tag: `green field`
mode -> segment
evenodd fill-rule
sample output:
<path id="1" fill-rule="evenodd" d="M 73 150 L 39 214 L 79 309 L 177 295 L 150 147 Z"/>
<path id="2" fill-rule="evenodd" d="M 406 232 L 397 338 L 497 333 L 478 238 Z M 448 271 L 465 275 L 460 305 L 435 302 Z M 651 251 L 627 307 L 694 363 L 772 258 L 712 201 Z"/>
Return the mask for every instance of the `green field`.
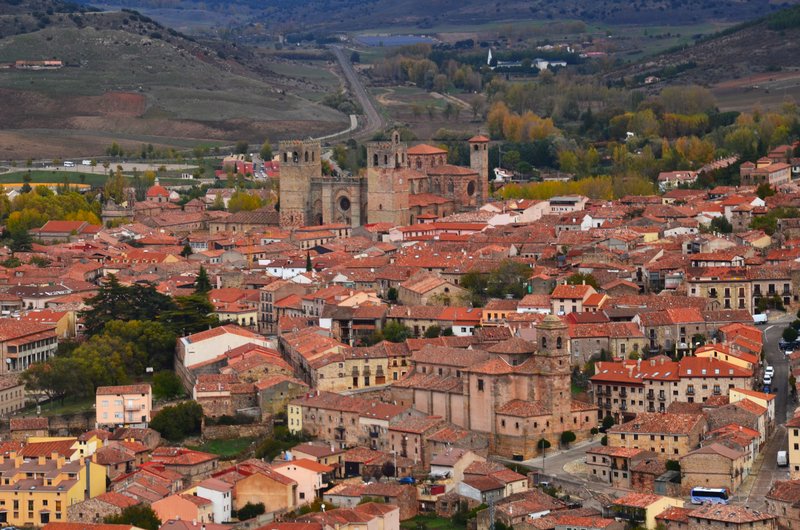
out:
<path id="1" fill-rule="evenodd" d="M 257 440 L 254 438 L 236 438 L 238 439 L 220 440 L 210 440 L 199 446 L 194 446 L 190 448 L 192 449 L 219 455 L 222 458 L 233 458 L 251 446 Z"/>
<path id="2" fill-rule="evenodd" d="M 41 404 L 41 416 L 60 416 L 84 412 L 92 411 L 95 404 L 95 397 L 79 397 L 81 398 L 66 397 L 63 402 L 55 401 Z M 31 404 L 22 410 L 22 415 L 31 416 L 36 414 L 36 404 Z"/>
<path id="3" fill-rule="evenodd" d="M 84 184 L 94 187 L 104 186 L 109 176 L 101 172 L 97 173 L 74 171 L 62 171 L 30 170 L 31 181 L 31 185 L 42 184 L 63 184 L 66 176 L 68 184 Z M 26 171 L 12 171 L 14 172 L 0 173 L 0 184 L 22 184 L 24 176 L 29 173 Z M 191 184 L 194 182 L 176 178 L 162 177 L 158 179 L 162 184 L 169 185 Z"/>
<path id="4" fill-rule="evenodd" d="M 421 527 L 425 528 L 428 530 L 464 530 L 464 527 L 456 524 L 450 519 L 445 518 L 432 515 L 419 515 L 411 519 L 405 521 L 400 524 L 401 528 L 409 530 L 417 530 Z"/>

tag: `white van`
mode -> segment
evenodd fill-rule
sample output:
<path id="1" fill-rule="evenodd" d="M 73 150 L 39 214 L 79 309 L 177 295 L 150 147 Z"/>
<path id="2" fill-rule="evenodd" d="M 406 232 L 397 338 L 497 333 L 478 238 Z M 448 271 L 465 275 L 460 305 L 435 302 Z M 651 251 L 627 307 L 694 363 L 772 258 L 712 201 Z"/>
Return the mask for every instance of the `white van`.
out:
<path id="1" fill-rule="evenodd" d="M 65 166 L 63 167 L 75 167 L 75 162 L 71 161 L 65 161 L 63 165 Z"/>
<path id="2" fill-rule="evenodd" d="M 765 312 L 760 314 L 754 314 L 753 317 L 753 322 L 756 324 L 764 324 L 768 323 L 768 316 Z"/>
<path id="3" fill-rule="evenodd" d="M 777 454 L 777 466 L 780 467 L 784 467 L 788 466 L 788 455 L 787 451 L 779 451 Z"/>

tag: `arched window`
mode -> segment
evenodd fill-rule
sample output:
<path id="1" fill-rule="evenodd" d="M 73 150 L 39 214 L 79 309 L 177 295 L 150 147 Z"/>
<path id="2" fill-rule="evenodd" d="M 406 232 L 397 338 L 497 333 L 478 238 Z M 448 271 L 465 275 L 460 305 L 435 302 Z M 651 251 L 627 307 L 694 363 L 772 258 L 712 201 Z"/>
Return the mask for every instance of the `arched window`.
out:
<path id="1" fill-rule="evenodd" d="M 479 148 L 478 144 L 475 144 L 474 147 L 474 151 L 478 151 L 479 149 Z"/>
<path id="2" fill-rule="evenodd" d="M 541 347 L 542 349 L 546 349 L 547 347 L 547 338 L 543 336 L 541 339 Z"/>
<path id="3" fill-rule="evenodd" d="M 374 154 L 373 161 L 373 166 L 378 166 L 379 162 L 378 154 Z"/>
<path id="4" fill-rule="evenodd" d="M 400 162 L 399 161 L 399 154 L 396 153 L 395 156 L 395 167 L 399 167 Z"/>
<path id="5" fill-rule="evenodd" d="M 562 337 L 558 336 L 556 340 L 556 347 L 557 349 L 561 349 L 562 347 Z"/>
<path id="6" fill-rule="evenodd" d="M 306 163 L 309 162 L 309 155 L 308 151 L 305 151 L 304 154 L 304 160 Z"/>
<path id="7" fill-rule="evenodd" d="M 422 163 L 421 159 L 417 158 L 416 163 L 416 167 L 418 170 L 422 168 Z"/>
<path id="8" fill-rule="evenodd" d="M 283 162 L 286 163 L 288 162 L 288 153 L 284 152 L 283 157 Z"/>
<path id="9" fill-rule="evenodd" d="M 299 162 L 299 156 L 297 152 L 293 152 L 292 155 L 292 161 L 295 163 Z"/>
<path id="10" fill-rule="evenodd" d="M 315 161 L 315 152 L 313 151 L 312 150 L 311 157 L 312 162 Z"/>
<path id="11" fill-rule="evenodd" d="M 385 166 L 388 166 L 388 155 L 384 155 L 384 160 L 383 162 Z"/>

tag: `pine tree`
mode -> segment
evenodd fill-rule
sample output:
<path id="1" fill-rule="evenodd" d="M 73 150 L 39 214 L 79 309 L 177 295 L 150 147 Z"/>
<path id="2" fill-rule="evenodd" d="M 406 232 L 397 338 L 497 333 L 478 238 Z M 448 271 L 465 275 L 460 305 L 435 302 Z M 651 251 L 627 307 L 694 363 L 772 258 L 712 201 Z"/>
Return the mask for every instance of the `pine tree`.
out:
<path id="1" fill-rule="evenodd" d="M 212 286 L 209 277 L 205 268 L 201 265 L 198 275 L 195 282 L 195 293 L 200 294 L 204 294 L 209 292 L 212 288 Z"/>
<path id="2" fill-rule="evenodd" d="M 312 266 L 312 262 L 309 251 L 308 253 L 307 251 L 306 262 L 306 270 L 307 272 L 311 272 L 313 268 Z"/>

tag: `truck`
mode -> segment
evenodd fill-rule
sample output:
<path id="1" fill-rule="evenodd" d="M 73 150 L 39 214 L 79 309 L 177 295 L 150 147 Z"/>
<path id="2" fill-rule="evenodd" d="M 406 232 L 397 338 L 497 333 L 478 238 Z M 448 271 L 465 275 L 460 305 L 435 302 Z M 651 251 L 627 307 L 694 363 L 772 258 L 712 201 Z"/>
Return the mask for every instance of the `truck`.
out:
<path id="1" fill-rule="evenodd" d="M 756 324 L 764 324 L 768 323 L 768 316 L 765 312 L 760 314 L 754 314 L 753 317 L 753 322 Z"/>
<path id="2" fill-rule="evenodd" d="M 788 462 L 788 455 L 787 451 L 779 451 L 777 454 L 777 466 L 780 467 L 786 467 L 789 465 Z"/>

